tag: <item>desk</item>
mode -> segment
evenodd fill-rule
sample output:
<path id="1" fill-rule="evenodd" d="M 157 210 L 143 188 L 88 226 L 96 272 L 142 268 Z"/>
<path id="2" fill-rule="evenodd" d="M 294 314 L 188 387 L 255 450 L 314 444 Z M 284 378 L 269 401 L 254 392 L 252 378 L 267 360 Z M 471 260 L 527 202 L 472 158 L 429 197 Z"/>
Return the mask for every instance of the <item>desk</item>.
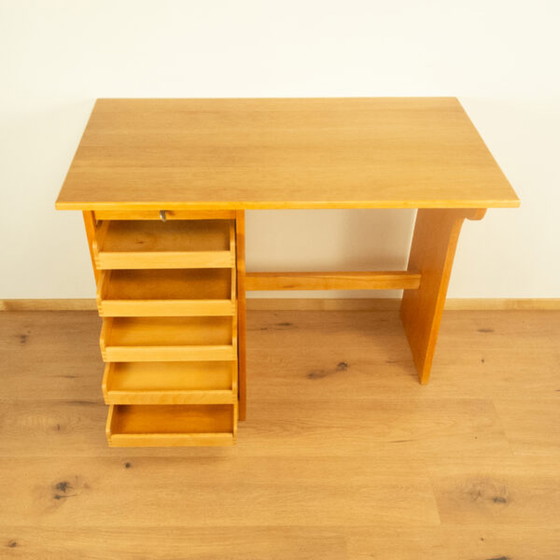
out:
<path id="1" fill-rule="evenodd" d="M 103 393 L 109 408 L 107 431 L 109 445 L 223 445 L 235 442 L 238 419 L 246 418 L 245 293 L 251 290 L 326 289 L 404 289 L 400 313 L 421 383 L 428 381 L 458 237 L 464 219 L 480 220 L 488 208 L 517 207 L 520 202 L 456 98 L 356 98 L 338 99 L 98 99 L 56 203 L 56 208 L 82 211 L 97 285 L 97 303 L 103 322 L 100 343 L 105 365 Z M 418 208 L 407 270 L 391 271 L 312 273 L 253 273 L 245 271 L 245 209 L 317 209 Z"/>

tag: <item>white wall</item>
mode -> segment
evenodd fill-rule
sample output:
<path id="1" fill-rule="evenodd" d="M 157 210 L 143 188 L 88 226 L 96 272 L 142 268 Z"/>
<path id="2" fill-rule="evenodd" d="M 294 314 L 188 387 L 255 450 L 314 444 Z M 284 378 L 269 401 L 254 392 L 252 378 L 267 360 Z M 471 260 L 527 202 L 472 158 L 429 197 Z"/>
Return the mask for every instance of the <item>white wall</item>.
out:
<path id="1" fill-rule="evenodd" d="M 560 3 L 555 0 L 390 0 L 284 0 L 280 1 L 234 0 L 0 0 L 0 298 L 75 298 L 93 296 L 93 283 L 79 212 L 55 212 L 53 205 L 95 97 L 417 96 L 458 96 L 523 201 L 520 210 L 491 210 L 483 221 L 465 223 L 449 295 L 453 297 L 560 297 L 560 170 L 560 74 L 558 70 Z M 249 213 L 248 262 L 253 269 L 362 268 L 372 265 L 403 266 L 413 213 L 386 211 L 293 213 L 289 212 Z M 329 245 L 319 243 L 326 236 Z"/>

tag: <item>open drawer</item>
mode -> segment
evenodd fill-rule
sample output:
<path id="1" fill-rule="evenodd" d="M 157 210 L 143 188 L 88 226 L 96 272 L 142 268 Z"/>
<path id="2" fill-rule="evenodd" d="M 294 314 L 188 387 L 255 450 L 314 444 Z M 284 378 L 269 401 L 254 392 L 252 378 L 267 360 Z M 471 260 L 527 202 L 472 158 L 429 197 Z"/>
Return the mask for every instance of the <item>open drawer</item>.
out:
<path id="1" fill-rule="evenodd" d="M 109 446 L 216 446 L 233 445 L 236 436 L 237 408 L 235 404 L 219 405 L 110 405 L 106 429 Z"/>
<path id="2" fill-rule="evenodd" d="M 210 361 L 206 362 L 119 362 L 106 364 L 102 386 L 106 404 L 232 404 L 237 402 L 237 362 L 228 362 Z"/>
<path id="3" fill-rule="evenodd" d="M 235 361 L 237 356 L 236 317 L 126 317 L 104 318 L 101 332 L 100 343 L 103 359 L 107 362 L 170 361 Z"/>
<path id="4" fill-rule="evenodd" d="M 191 268 L 231 268 L 235 266 L 235 235 L 234 220 L 179 220 L 164 222 L 152 220 L 107 220 L 98 223 L 93 247 L 94 259 L 97 269 Z"/>
<path id="5" fill-rule="evenodd" d="M 235 315 L 235 269 L 211 269 L 138 270 L 116 270 L 102 271 L 99 283 L 97 297 L 99 312 L 102 317 L 131 316 L 191 316 L 195 315 L 214 316 Z"/>

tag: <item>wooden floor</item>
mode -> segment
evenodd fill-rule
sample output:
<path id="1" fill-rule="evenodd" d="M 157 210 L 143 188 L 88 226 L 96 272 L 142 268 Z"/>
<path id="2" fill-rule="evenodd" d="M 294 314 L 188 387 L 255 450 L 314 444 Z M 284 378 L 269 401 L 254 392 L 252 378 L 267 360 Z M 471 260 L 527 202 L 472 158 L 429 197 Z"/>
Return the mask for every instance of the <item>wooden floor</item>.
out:
<path id="1" fill-rule="evenodd" d="M 396 312 L 258 312 L 249 313 L 249 419 L 239 427 L 239 442 L 235 448 L 108 449 L 104 434 L 106 410 L 101 398 L 102 365 L 98 348 L 99 320 L 92 312 L 0 312 L 0 559 L 145 559 L 328 560 L 361 559 L 408 560 L 559 560 L 560 549 L 560 311 L 446 311 L 430 386 L 419 386 Z"/>

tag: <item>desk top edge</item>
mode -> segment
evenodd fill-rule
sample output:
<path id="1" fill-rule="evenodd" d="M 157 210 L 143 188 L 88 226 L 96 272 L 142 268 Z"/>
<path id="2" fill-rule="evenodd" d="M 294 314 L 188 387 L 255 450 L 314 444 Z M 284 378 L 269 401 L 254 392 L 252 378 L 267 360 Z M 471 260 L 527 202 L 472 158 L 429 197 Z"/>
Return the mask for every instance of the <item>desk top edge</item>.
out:
<path id="1" fill-rule="evenodd" d="M 262 201 L 238 202 L 233 201 L 185 203 L 176 201 L 142 202 L 125 201 L 121 202 L 86 202 L 56 201 L 55 206 L 56 210 L 101 211 L 116 211 L 179 210 L 191 211 L 198 210 L 216 211 L 225 210 L 298 210 L 331 209 L 438 209 L 507 208 L 518 208 L 521 204 L 519 198 L 513 198 L 509 200 L 485 200 L 481 201 L 471 200 L 435 201 L 362 201 L 341 202 L 329 201 L 311 201 L 307 202 L 297 201 L 266 202 Z"/>

